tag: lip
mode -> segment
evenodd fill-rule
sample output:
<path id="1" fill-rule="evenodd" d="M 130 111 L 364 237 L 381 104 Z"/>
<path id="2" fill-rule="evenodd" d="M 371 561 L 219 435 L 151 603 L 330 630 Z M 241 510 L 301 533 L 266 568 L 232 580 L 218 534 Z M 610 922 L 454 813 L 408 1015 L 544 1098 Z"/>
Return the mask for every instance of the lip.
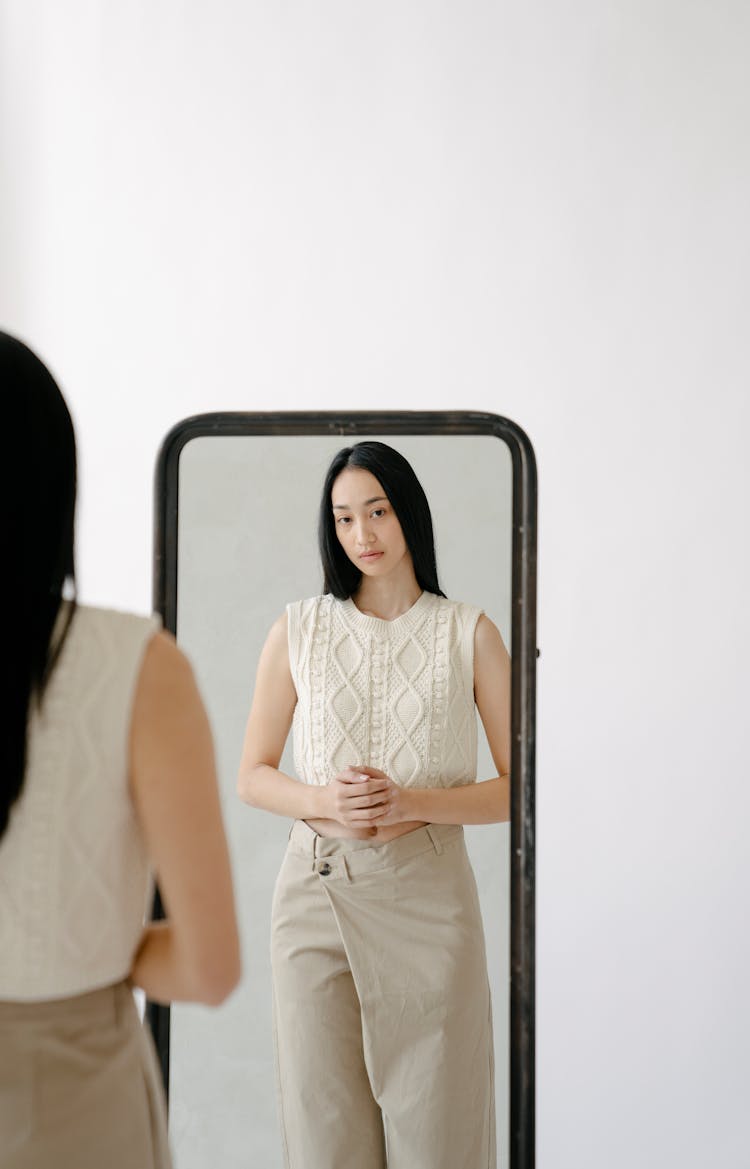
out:
<path id="1" fill-rule="evenodd" d="M 383 555 L 383 551 L 376 551 L 374 552 L 369 552 L 360 554 L 359 558 L 362 559 L 373 560 L 379 558 Z"/>

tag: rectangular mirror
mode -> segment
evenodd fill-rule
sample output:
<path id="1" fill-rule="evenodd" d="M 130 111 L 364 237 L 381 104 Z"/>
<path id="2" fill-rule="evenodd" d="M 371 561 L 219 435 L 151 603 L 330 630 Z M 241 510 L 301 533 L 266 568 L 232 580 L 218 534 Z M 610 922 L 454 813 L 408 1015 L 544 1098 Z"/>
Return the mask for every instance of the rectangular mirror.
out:
<path id="1" fill-rule="evenodd" d="M 495 623 L 512 655 L 511 822 L 465 827 L 466 844 L 477 882 L 486 943 L 494 1029 L 494 1080 L 497 1165 L 520 1169 L 533 1164 L 533 770 L 535 477 L 532 452 L 521 430 L 492 415 L 207 415 L 178 425 L 164 443 L 157 482 L 156 604 L 193 664 L 213 727 L 224 816 L 231 851 L 243 952 L 244 978 L 231 999 L 218 1010 L 183 1004 L 147 1007 L 168 1087 L 170 1136 L 176 1169 L 202 1169 L 212 1163 L 231 1169 L 253 1165 L 284 1169 L 274 1063 L 269 941 L 272 897 L 291 822 L 241 803 L 236 792 L 237 772 L 259 654 L 270 627 L 288 602 L 322 593 L 322 573 L 317 545 L 317 516 L 324 473 L 337 450 L 367 438 L 387 443 L 407 458 L 426 492 L 432 516 L 440 585 L 447 596 L 481 608 Z M 477 777 L 481 780 L 497 773 L 479 722 Z M 294 776 L 290 736 L 279 768 Z"/>

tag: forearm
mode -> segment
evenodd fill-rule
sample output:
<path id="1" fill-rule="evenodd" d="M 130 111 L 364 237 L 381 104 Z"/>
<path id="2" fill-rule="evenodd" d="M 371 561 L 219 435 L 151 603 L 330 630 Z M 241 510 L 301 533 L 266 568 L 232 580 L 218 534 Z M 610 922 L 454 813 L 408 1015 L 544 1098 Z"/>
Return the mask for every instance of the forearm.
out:
<path id="1" fill-rule="evenodd" d="M 480 782 L 446 788 L 405 788 L 402 793 L 406 803 L 404 820 L 418 820 L 430 823 L 457 824 L 483 824 L 509 820 L 509 775 L 504 775 Z"/>
<path id="2" fill-rule="evenodd" d="M 293 819 L 331 818 L 331 811 L 328 806 L 327 791 L 325 787 L 303 783 L 266 764 L 258 764 L 240 773 L 237 788 L 240 799 L 252 806 Z"/>
<path id="3" fill-rule="evenodd" d="M 150 922 L 145 928 L 135 956 L 129 978 L 134 985 L 142 989 L 150 1000 L 165 1004 L 175 1001 L 197 1002 L 216 1006 L 224 1000 L 237 983 L 239 975 L 239 959 L 231 946 L 225 948 L 215 947 L 201 969 L 182 952 L 174 926 L 168 921 Z"/>
<path id="4" fill-rule="evenodd" d="M 174 930 L 168 921 L 151 922 L 145 929 L 130 973 L 131 982 L 143 990 L 150 1000 L 166 1004 L 173 1001 L 191 1001 L 195 999 L 193 981 L 180 959 Z"/>

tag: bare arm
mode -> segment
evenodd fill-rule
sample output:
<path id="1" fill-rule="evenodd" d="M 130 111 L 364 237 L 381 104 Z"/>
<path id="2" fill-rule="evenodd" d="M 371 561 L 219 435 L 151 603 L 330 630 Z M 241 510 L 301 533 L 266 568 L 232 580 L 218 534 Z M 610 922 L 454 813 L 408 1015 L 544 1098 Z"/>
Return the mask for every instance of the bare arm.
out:
<path id="1" fill-rule="evenodd" d="M 368 769 L 348 768 L 325 786 L 306 784 L 279 770 L 279 765 L 292 722 L 297 696 L 289 665 L 286 611 L 274 622 L 260 656 L 253 699 L 247 725 L 237 785 L 239 797 L 248 804 L 286 817 L 313 820 L 327 819 L 339 824 L 370 826 L 383 800 L 384 782 L 359 774 Z"/>
<path id="2" fill-rule="evenodd" d="M 390 811 L 373 822 L 380 825 L 416 820 L 435 823 L 479 824 L 509 820 L 510 714 L 510 691 L 511 669 L 510 657 L 496 626 L 486 615 L 482 615 L 477 623 L 475 634 L 474 673 L 474 689 L 475 699 L 498 775 L 485 781 L 448 788 L 401 788 L 389 780 Z M 383 775 L 373 769 L 362 769 L 371 774 Z"/>
<path id="3" fill-rule="evenodd" d="M 254 694 L 245 734 L 237 787 L 240 798 L 250 805 L 290 818 L 315 818 L 323 815 L 321 800 L 322 789 L 305 784 L 280 771 L 279 765 L 292 722 L 297 696 L 290 670 L 287 643 L 287 616 L 284 612 L 272 626 L 261 653 L 257 669 Z"/>
<path id="4" fill-rule="evenodd" d="M 132 965 L 131 981 L 142 988 L 153 1001 L 164 1002 L 180 1000 L 218 1004 L 232 991 L 240 976 L 240 956 L 229 859 L 219 801 L 212 740 L 208 720 L 189 663 L 169 634 L 159 633 L 149 642 L 138 682 L 131 722 L 130 751 L 130 782 L 132 795 L 158 881 L 167 919 L 147 926 Z"/>

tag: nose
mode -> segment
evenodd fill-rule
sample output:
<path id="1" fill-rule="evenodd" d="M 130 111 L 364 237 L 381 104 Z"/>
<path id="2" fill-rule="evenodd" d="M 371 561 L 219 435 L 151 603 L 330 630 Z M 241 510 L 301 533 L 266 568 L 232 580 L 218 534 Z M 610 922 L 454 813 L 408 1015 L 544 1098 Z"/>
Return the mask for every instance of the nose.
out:
<path id="1" fill-rule="evenodd" d="M 356 532 L 356 539 L 358 546 L 364 548 L 372 542 L 372 534 L 369 529 L 369 528 L 364 522 L 360 521 L 358 524 Z"/>

